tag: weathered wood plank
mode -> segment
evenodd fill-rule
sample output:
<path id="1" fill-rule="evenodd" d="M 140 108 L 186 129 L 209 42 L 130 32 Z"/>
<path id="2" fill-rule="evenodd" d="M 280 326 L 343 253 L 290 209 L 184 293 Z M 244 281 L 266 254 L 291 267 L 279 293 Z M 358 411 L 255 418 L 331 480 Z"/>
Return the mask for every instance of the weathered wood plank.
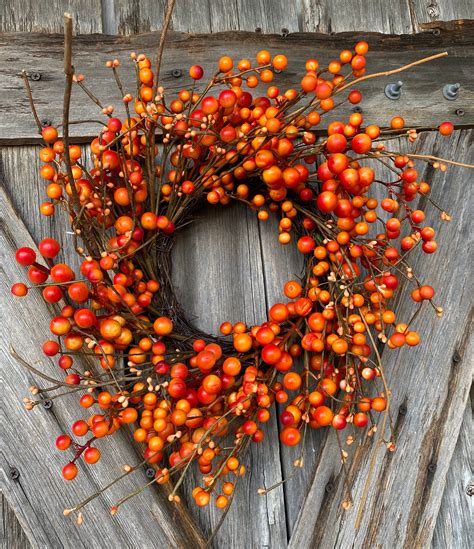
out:
<path id="1" fill-rule="evenodd" d="M 56 0 L 53 5 L 49 0 L 4 0 L 0 5 L 0 32 L 33 32 L 60 33 L 63 29 L 63 13 L 68 12 L 73 15 L 74 25 L 74 32 L 78 34 L 87 34 L 103 32 L 101 2 L 96 0 Z"/>
<path id="2" fill-rule="evenodd" d="M 30 549 L 31 545 L 28 540 L 28 539 L 6 499 L 2 493 L 0 496 L 1 520 L 0 529 L 0 546 L 4 549 Z"/>
<path id="3" fill-rule="evenodd" d="M 378 32 L 390 34 L 411 34 L 414 30 L 410 10 L 410 0 L 352 0 L 348 1 L 342 0 L 330 2 L 323 0 L 302 0 L 302 32 L 315 32 L 332 33 L 352 31 L 364 32 Z"/>
<path id="4" fill-rule="evenodd" d="M 44 238 L 53 236 L 60 242 L 64 259 L 77 271 L 80 266 L 79 256 L 74 252 L 72 236 L 67 216 L 64 212 L 60 211 L 53 217 L 46 217 L 40 214 L 39 209 L 40 204 L 48 199 L 45 190 L 45 185 L 39 176 L 40 162 L 38 156 L 39 148 L 34 146 L 26 146 L 22 147 L 0 147 L 0 180 L 8 191 L 14 208 L 19 212 L 29 232 L 37 242 Z"/>
<path id="5" fill-rule="evenodd" d="M 450 56 L 422 66 L 403 74 L 405 84 L 401 101 L 392 101 L 386 98 L 383 91 L 385 84 L 394 80 L 394 76 L 364 81 L 359 88 L 366 94 L 362 106 L 366 119 L 385 127 L 393 116 L 402 113 L 409 125 L 430 127 L 450 118 L 458 125 L 468 126 L 474 124 L 474 41 L 467 31 L 455 28 L 448 31 L 442 30 L 438 37 L 431 34 L 398 37 L 377 35 L 365 35 L 371 44 L 371 51 L 368 57 L 368 71 L 373 72 L 395 68 L 415 60 L 447 49 Z M 0 129 L 0 143 L 23 143 L 38 140 L 37 129 L 33 122 L 20 73 L 22 68 L 39 80 L 32 82 L 33 92 L 40 118 L 56 125 L 61 122 L 63 85 L 62 60 L 63 39 L 60 35 L 22 34 L 15 33 L 0 35 L 0 109 L 4 114 L 3 123 Z M 290 59 L 290 68 L 275 77 L 275 81 L 281 88 L 292 87 L 300 80 L 306 59 L 317 56 L 322 64 L 337 56 L 343 47 L 353 47 L 358 35 L 293 34 L 285 38 L 272 35 L 262 36 L 254 34 L 232 33 L 208 35 L 169 34 L 162 72 L 162 83 L 170 92 L 190 85 L 187 68 L 196 62 L 202 64 L 208 77 L 214 73 L 218 59 L 224 52 L 236 58 L 251 57 L 264 46 L 274 53 L 285 52 Z M 118 115 L 123 115 L 121 97 L 109 69 L 105 69 L 105 61 L 116 56 L 126 65 L 120 70 L 126 90 L 133 92 L 135 88 L 135 77 L 128 58 L 130 51 L 153 53 L 158 42 L 158 33 L 151 33 L 132 37 L 82 36 L 76 38 L 74 44 L 74 62 L 77 71 L 86 75 L 89 87 L 106 104 L 116 104 Z M 80 89 L 73 89 L 71 120 L 104 120 L 99 108 L 86 97 Z M 446 101 L 442 95 L 442 85 L 447 82 L 460 82 L 462 86 L 457 101 Z M 71 131 L 74 136 L 90 136 L 97 132 L 101 125 L 90 123 L 83 125 L 72 125 Z M 352 112 L 352 106 L 343 106 L 327 114 L 327 120 L 342 119 Z M 182 76 L 177 78 L 172 75 L 173 70 L 181 70 Z M 463 115 L 456 116 L 456 109 L 461 109 Z"/>
<path id="6" fill-rule="evenodd" d="M 411 0 L 411 10 L 415 31 L 419 31 L 427 26 L 425 25 L 440 21 L 445 21 L 469 19 L 474 19 L 474 5 L 472 1 L 468 0 Z"/>
<path id="7" fill-rule="evenodd" d="M 424 340 L 418 348 L 383 353 L 388 384 L 392 389 L 392 414 L 397 434 L 397 450 L 393 455 L 380 451 L 359 530 L 355 530 L 355 522 L 374 444 L 366 443 L 357 449 L 352 474 L 355 506 L 348 512 L 341 510 L 342 482 L 337 445 L 332 435 L 325 446 L 316 468 L 316 473 L 292 535 L 289 547 L 317 546 L 321 547 L 376 546 L 424 547 L 430 543 L 433 533 L 449 466 L 457 439 L 471 384 L 473 369 L 473 339 L 470 340 L 472 280 L 465 276 L 472 263 L 472 236 L 469 206 L 463 198 L 472 176 L 469 172 L 451 167 L 445 175 L 440 172 L 433 174 L 432 199 L 443 205 L 453 217 L 453 221 L 441 225 L 438 232 L 439 250 L 432 256 L 418 256 L 413 260 L 415 271 L 437 290 L 436 301 L 444 307 L 444 316 L 440 321 L 429 311 L 415 323 Z M 443 157 L 460 158 L 470 161 L 472 157 L 472 132 L 458 132 L 447 140 L 440 140 L 433 134 L 424 134 L 417 143 L 416 150 L 430 150 Z M 408 294 L 402 296 L 398 308 L 400 320 L 409 318 L 413 305 Z M 428 224 L 435 219 L 436 213 L 432 211 L 427 217 Z M 325 493 L 326 482 L 331 482 L 333 489 Z M 421 180 L 430 175 L 424 170 L 420 176 Z"/>
<path id="8" fill-rule="evenodd" d="M 457 444 L 451 462 L 446 481 L 446 485 L 437 520 L 432 543 L 432 549 L 462 549 L 470 547 L 472 543 L 472 501 L 467 493 L 468 485 L 473 482 L 474 470 L 472 446 L 474 438 L 473 405 L 472 396 L 467 405 Z"/>
<path id="9" fill-rule="evenodd" d="M 243 321 L 250 325 L 259 323 L 266 319 L 267 305 L 264 282 L 264 275 L 256 215 L 239 203 L 227 207 L 210 206 L 198 213 L 197 218 L 177 239 L 173 256 L 173 275 L 178 297 L 197 327 L 211 333 L 218 334 L 220 324 L 225 321 L 235 322 Z M 248 472 L 238 483 L 235 497 L 227 517 L 215 540 L 216 547 L 284 547 L 287 542 L 284 499 L 281 487 L 264 496 L 257 495 L 258 487 L 276 485 L 282 478 L 279 450 L 278 431 L 275 416 L 264 427 L 265 439 L 262 444 L 252 444 L 244 459 Z M 197 510 L 199 522 L 203 530 L 211 532 L 223 514 L 212 506 L 201 511 Z M 202 483 L 201 475 L 196 474 L 193 480 L 187 479 L 182 496 L 192 501 L 189 494 L 196 482 Z"/>
<path id="10" fill-rule="evenodd" d="M 172 17 L 171 30 L 186 32 L 217 32 L 237 30 L 254 32 L 258 27 L 259 32 L 281 34 L 283 28 L 290 32 L 299 32 L 299 13 L 301 8 L 300 1 L 286 2 L 282 0 L 229 0 L 225 2 L 213 0 L 177 0 Z M 151 0 L 138 1 L 134 0 L 115 0 L 114 10 L 117 32 L 121 34 L 133 34 L 152 31 L 161 29 L 166 6 L 165 0 L 158 2 Z"/>
<path id="11" fill-rule="evenodd" d="M 174 256 L 174 278 L 181 301 L 199 328 L 217 333 L 221 322 L 242 320 L 255 323 L 265 318 L 266 307 L 261 259 L 256 218 L 242 206 L 225 208 L 213 207 L 203 212 L 178 240 Z M 251 472 L 239 484 L 238 489 L 242 497 L 236 500 L 227 518 L 226 527 L 222 529 L 217 539 L 219 543 L 231 543 L 236 534 L 233 525 L 239 524 L 238 517 L 245 517 L 248 523 L 254 521 L 265 526 L 258 529 L 262 546 L 270 542 L 278 546 L 286 542 L 285 513 L 282 490 L 274 490 L 266 499 L 257 495 L 257 489 L 264 484 L 269 486 L 281 480 L 279 454 L 270 449 L 278 446 L 278 431 L 274 418 L 266 427 L 266 441 L 254 449 L 246 458 Z M 78 266 L 76 255 L 71 248 L 71 243 L 65 216 L 60 214 L 51 219 L 38 214 L 38 205 L 44 198 L 44 186 L 38 174 L 37 146 L 0 148 L 0 175 L 13 198 L 13 202 L 30 231 L 38 241 L 47 236 L 54 236 L 68 249 L 67 260 Z M 199 511 L 189 497 L 193 481 L 189 480 L 182 494 L 183 498 L 189 502 L 203 529 L 210 533 L 222 514 L 215 509 Z M 203 481 L 197 473 L 193 478 L 198 484 Z M 254 535 L 250 529 L 247 533 L 251 544 Z M 247 505 L 246 494 L 250 494 L 252 505 Z"/>
<path id="12" fill-rule="evenodd" d="M 2 386 L 2 472 L 1 485 L 4 492 L 34 547 L 95 547 L 98 539 L 106 539 L 117 546 L 150 547 L 160 544 L 182 547 L 195 547 L 202 544 L 202 540 L 183 510 L 179 515 L 175 507 L 171 508 L 163 491 L 155 488 L 144 492 L 113 519 L 110 515 L 110 506 L 121 497 L 147 481 L 143 471 L 137 471 L 132 479 L 128 476 L 112 493 L 99 497 L 85 512 L 86 527 L 78 527 L 73 520 L 62 516 L 62 510 L 92 494 L 120 474 L 122 465 L 126 463 L 135 464 L 139 460 L 128 437 L 119 435 L 102 445 L 103 459 L 93 468 L 79 465 L 80 473 L 77 480 L 68 484 L 60 478 L 60 469 L 67 458 L 54 450 L 54 439 L 58 434 L 69 430 L 70 426 L 82 413 L 74 406 L 56 406 L 49 411 L 37 408 L 31 414 L 25 411 L 21 403 L 28 387 L 38 381 L 25 369 L 20 367 L 10 354 L 10 344 L 29 362 L 53 377 L 57 374 L 57 368 L 51 360 L 38 359 L 40 342 L 48 337 L 47 327 L 51 313 L 38 293 L 30 292 L 28 299 L 19 301 L 8 296 L 10 284 L 24 278 L 24 272 L 11 258 L 19 245 L 36 246 L 2 189 L 0 193 L 1 211 L 0 255 L 2 268 L 1 289 L 4 299 L 1 311 L 1 325 L 9 329 L 1 339 L 0 358 Z M 16 480 L 9 474 L 12 467 L 18 470 L 19 476 Z M 173 516 L 180 521 L 182 528 L 174 528 Z"/>
<path id="13" fill-rule="evenodd" d="M 126 35 L 161 30 L 166 10 L 167 0 L 146 0 L 142 1 L 134 0 L 114 0 L 113 11 L 117 33 Z M 196 29 L 204 33 L 212 31 L 211 23 L 210 0 L 203 0 L 183 1 L 178 0 L 173 11 L 170 27 L 171 31 L 196 32 Z"/>

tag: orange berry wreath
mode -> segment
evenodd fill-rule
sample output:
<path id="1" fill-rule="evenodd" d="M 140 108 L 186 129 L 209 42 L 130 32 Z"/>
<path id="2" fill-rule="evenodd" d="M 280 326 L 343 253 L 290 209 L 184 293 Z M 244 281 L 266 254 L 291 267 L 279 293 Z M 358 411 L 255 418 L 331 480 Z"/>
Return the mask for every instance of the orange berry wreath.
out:
<path id="1" fill-rule="evenodd" d="M 242 455 L 249 444 L 263 442 L 262 424 L 268 421 L 275 403 L 282 405 L 280 441 L 289 446 L 298 445 L 311 429 L 329 428 L 342 431 L 351 424 L 364 435 L 374 432 L 378 414 L 388 415 L 390 401 L 377 344 L 395 348 L 418 345 L 420 338 L 414 323 L 419 310 L 431 307 L 439 317 L 443 310 L 434 303 L 434 288 L 423 283 L 408 263 L 411 253 L 436 253 L 435 229 L 424 225 L 425 213 L 410 206 L 420 194 L 430 199 L 430 183 L 420 181 L 412 155 L 392 150 L 386 135 L 404 135 L 412 142 L 417 136 L 398 116 L 387 131 L 366 122 L 360 112 L 322 128 L 323 115 L 343 102 L 358 104 L 363 96 L 353 85 L 365 79 L 367 42 L 360 42 L 326 67 L 311 58 L 294 89 L 281 90 L 273 82 L 275 71 L 286 70 L 287 57 L 258 51 L 255 62 L 223 56 L 206 86 L 199 85 L 205 73 L 197 64 L 188 70 L 194 84 L 174 95 L 162 88 L 147 56 L 131 54 L 138 85 L 134 93 L 123 91 L 124 114 L 116 117 L 113 107 L 100 107 L 105 116 L 103 127 L 87 148 L 69 144 L 67 99 L 61 139 L 55 127 L 40 129 L 45 143 L 39 153 L 48 201 L 40 206 L 44 216 L 63 209 L 69 217 L 81 263 L 78 273 L 62 261 L 59 243 L 50 237 L 39 242 L 40 259 L 31 248 L 19 248 L 15 259 L 28 269 L 29 285 L 15 283 L 11 292 L 21 298 L 34 288 L 57 310 L 50 324 L 52 337 L 42 345 L 45 356 L 54 357 L 64 374 L 52 387 L 32 388 L 32 394 L 54 400 L 56 391 L 76 394 L 85 414 L 55 444 L 69 456 L 62 475 L 69 481 L 77 476 L 79 459 L 94 465 L 101 457 L 94 443 L 131 425 L 134 439 L 144 447 L 141 463 L 126 466 L 125 475 L 146 464 L 156 469 L 152 483 L 173 483 L 170 500 L 180 500 L 176 493 L 189 466 L 198 466 L 204 481 L 192 491 L 197 506 L 206 506 L 214 496 L 217 507 L 224 508 L 230 503 L 236 479 L 246 473 Z M 202 333 L 189 323 L 172 287 L 170 253 L 175 239 L 204 203 L 223 207 L 235 201 L 246 203 L 263 222 L 271 215 L 279 217 L 279 243 L 296 245 L 305 259 L 302 277 L 284 284 L 285 302 L 274 304 L 260 325 L 223 322 L 221 339 Z M 408 281 L 417 310 L 412 319 L 399 319 L 390 304 L 401 280 Z M 92 98 L 81 74 L 73 77 L 70 62 L 66 64 L 66 92 L 74 80 Z M 390 168 L 391 180 L 381 180 L 375 168 L 378 162 Z M 425 155 L 426 160 L 443 171 L 452 162 Z M 95 364 L 85 371 L 77 357 L 85 351 Z M 117 60 L 107 62 L 122 92 Z M 266 94 L 258 96 L 251 91 L 261 82 L 268 84 Z M 445 121 L 438 130 L 447 136 L 454 125 Z M 43 400 L 25 399 L 28 410 Z M 391 435 L 385 440 L 389 451 L 396 449 Z M 78 512 L 92 497 L 68 510 Z M 15 356 L 41 378 L 44 374 Z M 86 167 L 86 154 L 92 154 L 92 167 Z M 127 497 L 111 508 L 114 513 Z M 379 199 L 370 194 L 376 186 Z"/>

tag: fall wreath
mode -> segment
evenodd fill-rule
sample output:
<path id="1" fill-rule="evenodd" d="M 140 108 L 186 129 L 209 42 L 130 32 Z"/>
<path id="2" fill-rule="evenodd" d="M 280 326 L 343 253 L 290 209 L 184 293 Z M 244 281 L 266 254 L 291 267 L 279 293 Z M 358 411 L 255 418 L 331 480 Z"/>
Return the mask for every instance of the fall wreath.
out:
<path id="1" fill-rule="evenodd" d="M 411 207 L 416 196 L 425 195 L 430 203 L 430 183 L 420 181 L 414 164 L 419 158 L 442 170 L 458 162 L 391 150 L 391 136 L 404 136 L 413 142 L 418 134 L 396 116 L 385 130 L 368 123 L 358 111 L 341 122 L 332 122 L 321 132 L 323 116 L 345 101 L 357 106 L 362 96 L 356 84 L 379 74 L 366 74 L 367 42 L 361 41 L 325 66 L 310 58 L 295 89 L 280 90 L 274 81 L 275 73 L 286 70 L 287 57 L 261 50 L 255 60 L 220 57 L 216 71 L 203 86 L 203 69 L 196 64 L 188 70 L 194 84 L 173 94 L 160 87 L 160 66 L 169 12 L 155 64 L 145 54 L 130 54 L 138 88 L 132 93 L 122 88 L 118 59 L 106 62 L 123 97 L 123 114 L 97 100 L 71 63 L 71 18 L 66 16 L 64 118 L 61 129 L 40 126 L 27 77 L 25 83 L 44 146 L 39 152 L 48 200 L 40 206 L 42 215 L 51 216 L 57 209 L 69 216 L 81 264 L 79 273 L 60 260 L 60 244 L 50 237 L 39 242 L 39 254 L 26 247 L 18 249 L 15 260 L 28 268 L 29 285 L 16 282 L 11 291 L 21 298 L 34 288 L 58 310 L 49 327 L 53 337 L 42 345 L 45 356 L 55 357 L 64 377 L 30 389 L 34 397 L 24 399 L 27 408 L 72 392 L 85 412 L 55 444 L 69 456 L 62 473 L 68 481 L 77 476 L 79 459 L 93 465 L 102 457 L 94 442 L 130 425 L 136 442 L 143 446 L 142 462 L 125 466 L 121 479 L 146 464 L 156 469 L 150 483 L 168 484 L 170 501 L 180 501 L 177 491 L 189 467 L 197 466 L 204 477 L 192 494 L 198 507 L 208 505 L 213 495 L 218 508 L 228 507 L 237 478 L 245 474 L 244 451 L 250 444 L 263 442 L 262 424 L 269 420 L 273 403 L 282 404 L 280 441 L 295 446 L 314 429 L 329 428 L 370 437 L 375 431 L 380 413 L 379 442 L 392 452 L 396 444 L 386 428 L 390 398 L 378 349 L 381 344 L 393 349 L 420 344 L 415 324 L 419 310 L 443 314 L 434 301 L 435 290 L 415 273 L 408 262 L 412 253 L 436 253 L 435 229 L 424 224 L 425 212 Z M 224 207 L 235 200 L 247 204 L 263 223 L 269 216 L 279 216 L 279 244 L 296 246 L 305 259 L 302 277 L 284 284 L 285 302 L 273 304 L 261 325 L 221 323 L 219 339 L 201 332 L 190 323 L 176 297 L 171 278 L 171 250 L 175 239 L 204 203 Z M 93 165 L 86 167 L 86 148 L 71 143 L 69 135 L 69 106 L 72 85 L 79 86 L 104 114 L 104 125 L 89 147 Z M 408 279 L 414 304 L 413 318 L 399 319 L 390 304 L 401 279 Z M 383 181 L 367 160 L 389 167 L 392 179 Z M 447 54 L 442 53 L 383 74 L 392 74 Z M 77 514 L 98 493 L 64 512 Z M 12 351 L 21 363 L 43 379 L 45 375 Z M 438 127 L 442 135 L 451 134 L 454 125 L 446 121 Z M 251 91 L 261 82 L 267 86 L 265 95 L 255 96 Z M 81 352 L 88 356 L 87 370 L 76 358 Z M 131 495 L 115 503 L 113 514 Z M 350 492 L 341 504 L 351 507 Z M 370 195 L 375 185 L 378 189 L 378 200 Z M 440 208 L 442 221 L 450 216 Z"/>

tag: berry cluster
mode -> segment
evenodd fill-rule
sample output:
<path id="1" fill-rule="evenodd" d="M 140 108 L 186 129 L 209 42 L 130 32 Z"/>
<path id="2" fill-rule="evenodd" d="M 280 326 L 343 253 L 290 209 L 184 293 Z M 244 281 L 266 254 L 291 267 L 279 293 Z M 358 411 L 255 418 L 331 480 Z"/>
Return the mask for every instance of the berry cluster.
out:
<path id="1" fill-rule="evenodd" d="M 343 103 L 358 104 L 363 95 L 352 86 L 365 77 L 367 42 L 358 42 L 353 51 L 343 50 L 338 59 L 321 68 L 316 58 L 306 61 L 305 74 L 295 89 L 281 90 L 273 82 L 276 73 L 287 68 L 287 57 L 260 50 L 255 60 L 220 58 L 217 71 L 200 92 L 204 70 L 195 64 L 189 71 L 193 84 L 171 97 L 157 82 L 147 56 L 131 54 L 138 82 L 136 93 L 123 94 L 124 117 L 116 117 L 112 106 L 102 106 L 85 85 L 83 74 L 74 79 L 97 104 L 108 119 L 87 150 L 77 145 L 66 146 L 54 127 L 43 128 L 44 148 L 39 152 L 48 201 L 41 205 L 42 215 L 51 216 L 58 207 L 69 214 L 77 252 L 82 262 L 78 273 L 61 261 L 58 241 L 49 238 L 39 242 L 40 261 L 31 248 L 19 248 L 15 260 L 28 268 L 29 286 L 17 282 L 11 292 L 24 297 L 33 286 L 58 310 L 49 327 L 53 338 L 43 344 L 44 355 L 55 358 L 66 376 L 53 387 L 31 389 L 52 399 L 58 386 L 80 396 L 79 401 L 87 416 L 71 425 L 71 435 L 63 434 L 55 441 L 59 450 L 73 452 L 62 474 L 69 481 L 77 476 L 79 458 L 92 465 L 102 456 L 96 442 L 131 424 L 134 439 L 143 446 L 143 462 L 124 466 L 127 475 L 145 463 L 155 466 L 155 483 L 175 482 L 169 499 L 180 500 L 176 492 L 190 464 L 196 463 L 204 479 L 192 492 L 198 506 L 206 506 L 214 493 L 217 507 L 226 508 L 234 490 L 235 479 L 245 474 L 243 454 L 250 442 L 259 443 L 265 438 L 261 425 L 269 420 L 273 403 L 281 404 L 281 441 L 290 447 L 299 444 L 309 428 L 345 430 L 373 434 L 379 412 L 389 412 L 389 394 L 377 348 L 378 341 L 393 349 L 420 343 L 413 319 L 399 320 L 390 303 L 401 281 L 405 281 L 418 308 L 427 303 L 441 316 L 442 309 L 433 304 L 434 288 L 421 282 L 408 263 L 409 255 L 418 248 L 427 255 L 436 252 L 435 229 L 425 225 L 425 212 L 412 206 L 418 196 L 430 197 L 430 185 L 420 180 L 412 155 L 390 150 L 390 137 L 404 135 L 413 142 L 417 130 L 405 129 L 402 117 L 395 117 L 387 130 L 366 123 L 360 112 L 321 128 L 324 115 Z M 279 242 L 285 246 L 293 240 L 306 261 L 301 279 L 288 281 L 284 287 L 285 300 L 270 307 L 267 320 L 256 326 L 223 322 L 219 339 L 199 333 L 188 324 L 171 287 L 169 252 L 175 237 L 204 202 L 224 206 L 234 201 L 244 202 L 264 221 L 272 214 L 279 217 Z M 391 181 L 382 180 L 366 160 L 390 167 Z M 121 91 L 117 60 L 107 62 Z M 447 161 L 425 156 L 437 168 L 445 170 Z M 454 126 L 447 121 L 439 127 L 440 134 L 449 135 Z M 82 352 L 90 357 L 86 371 L 76 359 Z M 268 86 L 263 96 L 250 91 L 263 84 Z M 372 187 L 378 187 L 379 200 L 370 195 Z M 388 450 L 396 448 L 392 438 L 386 439 Z M 92 155 L 92 167 L 86 168 L 86 155 Z M 26 399 L 29 410 L 39 401 Z"/>

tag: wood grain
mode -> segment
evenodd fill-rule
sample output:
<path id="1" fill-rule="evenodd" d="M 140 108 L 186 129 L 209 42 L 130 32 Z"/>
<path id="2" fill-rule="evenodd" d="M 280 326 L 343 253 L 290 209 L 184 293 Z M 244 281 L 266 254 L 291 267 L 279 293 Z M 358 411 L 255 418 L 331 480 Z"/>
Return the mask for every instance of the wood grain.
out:
<path id="1" fill-rule="evenodd" d="M 2 270 L 1 292 L 4 297 L 0 322 L 9 328 L 1 341 L 2 418 L 1 487 L 30 540 L 34 546 L 60 547 L 93 547 L 99 539 L 106 539 L 119 546 L 136 544 L 151 548 L 154 540 L 165 545 L 194 547 L 203 545 L 203 541 L 183 510 L 170 506 L 163 491 L 156 488 L 146 491 L 127 506 L 126 512 L 117 514 L 115 518 L 110 517 L 110 506 L 121 497 L 147 481 L 144 471 L 137 471 L 133 480 L 129 477 L 119 484 L 113 494 L 105 494 L 92 503 L 85 513 L 86 527 L 78 527 L 71 518 L 62 517 L 62 510 L 92 494 L 120 474 L 123 463 L 135 464 L 139 459 L 128 439 L 120 435 L 100 445 L 104 458 L 93 468 L 79 465 L 80 472 L 77 480 L 68 484 L 60 478 L 60 470 L 68 458 L 55 450 L 53 443 L 55 436 L 70 429 L 70 425 L 79 417 L 80 411 L 74 406 L 55 406 L 49 411 L 39 407 L 29 414 L 25 411 L 21 403 L 28 387 L 38 382 L 27 370 L 18 365 L 10 353 L 10 345 L 28 361 L 53 377 L 57 374 L 57 366 L 50 360 L 40 358 L 39 346 L 48 336 L 48 326 L 51 312 L 37 292 L 30 292 L 28 299 L 19 301 L 8 295 L 12 282 L 24 279 L 24 272 L 12 258 L 17 247 L 23 245 L 36 247 L 2 188 L 0 195 L 1 210 L 0 229 L 0 249 Z M 19 479 L 12 479 L 10 471 L 13 466 L 19 471 Z M 173 528 L 173 516 L 182 523 L 182 528 Z M 69 397 L 71 404 L 75 399 Z M 19 432 L 26 435 L 18 437 Z"/>
<path id="2" fill-rule="evenodd" d="M 397 452 L 390 454 L 380 451 L 360 528 L 355 531 L 355 521 L 374 445 L 368 442 L 356 449 L 352 475 L 355 506 L 348 512 L 341 510 L 342 481 L 336 443 L 332 435 L 326 444 L 309 491 L 292 535 L 290 547 L 303 547 L 316 545 L 320 547 L 377 546 L 424 547 L 431 541 L 446 479 L 468 397 L 473 373 L 473 340 L 470 336 L 473 281 L 465 275 L 472 261 L 472 231 L 469 207 L 463 197 L 471 177 L 469 173 L 453 168 L 445 174 L 421 172 L 422 179 L 432 175 L 432 198 L 443 205 L 453 217 L 453 222 L 442 224 L 438 233 L 440 248 L 433 256 L 418 256 L 414 262 L 415 271 L 423 273 L 421 277 L 437 289 L 437 303 L 442 304 L 445 312 L 442 321 L 429 311 L 416 321 L 416 328 L 424 337 L 420 346 L 414 349 L 384 352 L 383 357 L 388 383 L 392 390 L 392 414 L 397 434 Z M 424 134 L 416 146 L 420 149 L 433 150 L 442 156 L 472 158 L 472 132 L 458 132 L 449 139 L 441 141 L 433 134 Z M 402 296 L 396 309 L 400 320 L 410 317 L 413 307 L 409 294 Z M 426 222 L 433 223 L 437 215 L 432 211 Z M 334 488 L 325 494 L 324 487 L 329 481 Z M 449 283 L 443 265 L 449 267 Z"/>
<path id="3" fill-rule="evenodd" d="M 414 29 L 410 12 L 410 0 L 396 0 L 392 1 L 386 0 L 352 0 L 348 2 L 341 0 L 330 2 L 323 0 L 302 0 L 302 31 L 309 32 L 335 33 L 352 31 L 369 32 L 375 31 L 390 34 L 413 34 Z"/>
<path id="4" fill-rule="evenodd" d="M 447 0 L 411 0 L 411 11 L 415 32 L 426 28 L 426 24 L 443 21 L 474 19 L 474 4 L 469 0 L 457 0 L 453 1 Z"/>
<path id="5" fill-rule="evenodd" d="M 282 28 L 287 32 L 299 32 L 299 16 L 301 8 L 300 1 L 285 2 L 284 0 L 229 0 L 225 2 L 213 0 L 177 0 L 173 14 L 171 26 L 173 31 L 192 32 L 217 32 L 238 30 L 254 32 L 256 28 L 263 34 L 282 34 Z M 114 12 L 117 32 L 121 34 L 134 34 L 153 31 L 161 29 L 166 2 L 150 0 L 114 0 Z"/>
<path id="6" fill-rule="evenodd" d="M 473 403 L 472 397 L 468 402 L 460 432 L 448 473 L 442 501 L 438 515 L 432 542 L 432 549 L 468 548 L 472 542 L 472 496 L 467 495 L 468 485 L 474 481 L 474 468 L 472 447 L 474 438 Z"/>
<path id="7" fill-rule="evenodd" d="M 63 15 L 66 11 L 72 14 L 74 23 L 73 31 L 77 34 L 87 34 L 103 32 L 101 2 L 96 0 L 57 0 L 53 3 L 47 0 L 5 0 L 0 3 L 0 32 L 30 32 L 61 33 L 63 29 Z"/>
<path id="8" fill-rule="evenodd" d="M 400 75 L 371 80 L 361 83 L 360 88 L 365 95 L 361 106 L 367 121 L 386 127 L 393 116 L 402 114 L 408 125 L 432 127 L 447 119 L 462 127 L 474 125 L 474 34 L 467 31 L 474 28 L 474 23 L 470 26 L 442 30 L 438 36 L 429 34 L 402 37 L 378 35 L 364 35 L 372 45 L 368 59 L 368 71 L 373 72 L 392 69 L 447 49 L 449 57 L 432 62 Z M 32 77 L 41 79 L 32 82 L 33 96 L 41 119 L 58 126 L 62 119 L 62 93 L 64 81 L 60 60 L 62 55 L 63 39 L 58 35 L 24 34 L 15 33 L 0 35 L 0 110 L 5 114 L 0 129 L 0 143 L 7 144 L 34 142 L 39 140 L 25 93 L 20 73 L 23 67 Z M 316 55 L 322 65 L 337 56 L 343 47 L 352 47 L 357 40 L 355 35 L 292 34 L 286 38 L 273 35 L 261 36 L 251 33 L 231 33 L 207 35 L 191 35 L 171 32 L 168 39 L 162 67 L 162 83 L 171 93 L 191 84 L 187 69 L 194 63 L 202 64 L 208 76 L 215 72 L 217 59 L 225 52 L 237 59 L 254 56 L 263 46 L 273 53 L 286 52 L 290 61 L 290 68 L 275 78 L 275 83 L 283 89 L 294 86 L 300 79 L 305 61 Z M 144 52 L 153 55 L 156 50 L 159 33 L 151 33 L 131 37 L 81 36 L 74 39 L 74 63 L 77 72 L 85 74 L 87 84 L 103 103 L 115 103 L 117 115 L 122 116 L 121 96 L 105 63 L 110 58 L 120 58 L 124 65 L 120 70 L 126 91 L 135 92 L 135 78 L 129 58 L 130 51 Z M 73 90 L 71 120 L 104 120 L 100 110 L 78 88 Z M 402 94 L 402 101 L 392 101 L 386 98 L 383 91 L 386 84 L 401 77 L 405 83 Z M 89 123 L 71 126 L 71 135 L 82 138 L 97 134 L 101 124 Z M 446 101 L 442 95 L 442 86 L 449 82 L 460 82 L 462 86 L 457 101 Z M 354 107 L 344 105 L 324 116 L 328 121 L 347 117 Z M 179 77 L 172 76 L 175 70 L 181 71 Z"/>
<path id="9" fill-rule="evenodd" d="M 3 549 L 30 549 L 31 545 L 29 542 L 27 537 L 17 519 L 15 514 L 9 505 L 3 494 L 0 494 L 1 524 L 0 522 L 0 546 Z"/>

